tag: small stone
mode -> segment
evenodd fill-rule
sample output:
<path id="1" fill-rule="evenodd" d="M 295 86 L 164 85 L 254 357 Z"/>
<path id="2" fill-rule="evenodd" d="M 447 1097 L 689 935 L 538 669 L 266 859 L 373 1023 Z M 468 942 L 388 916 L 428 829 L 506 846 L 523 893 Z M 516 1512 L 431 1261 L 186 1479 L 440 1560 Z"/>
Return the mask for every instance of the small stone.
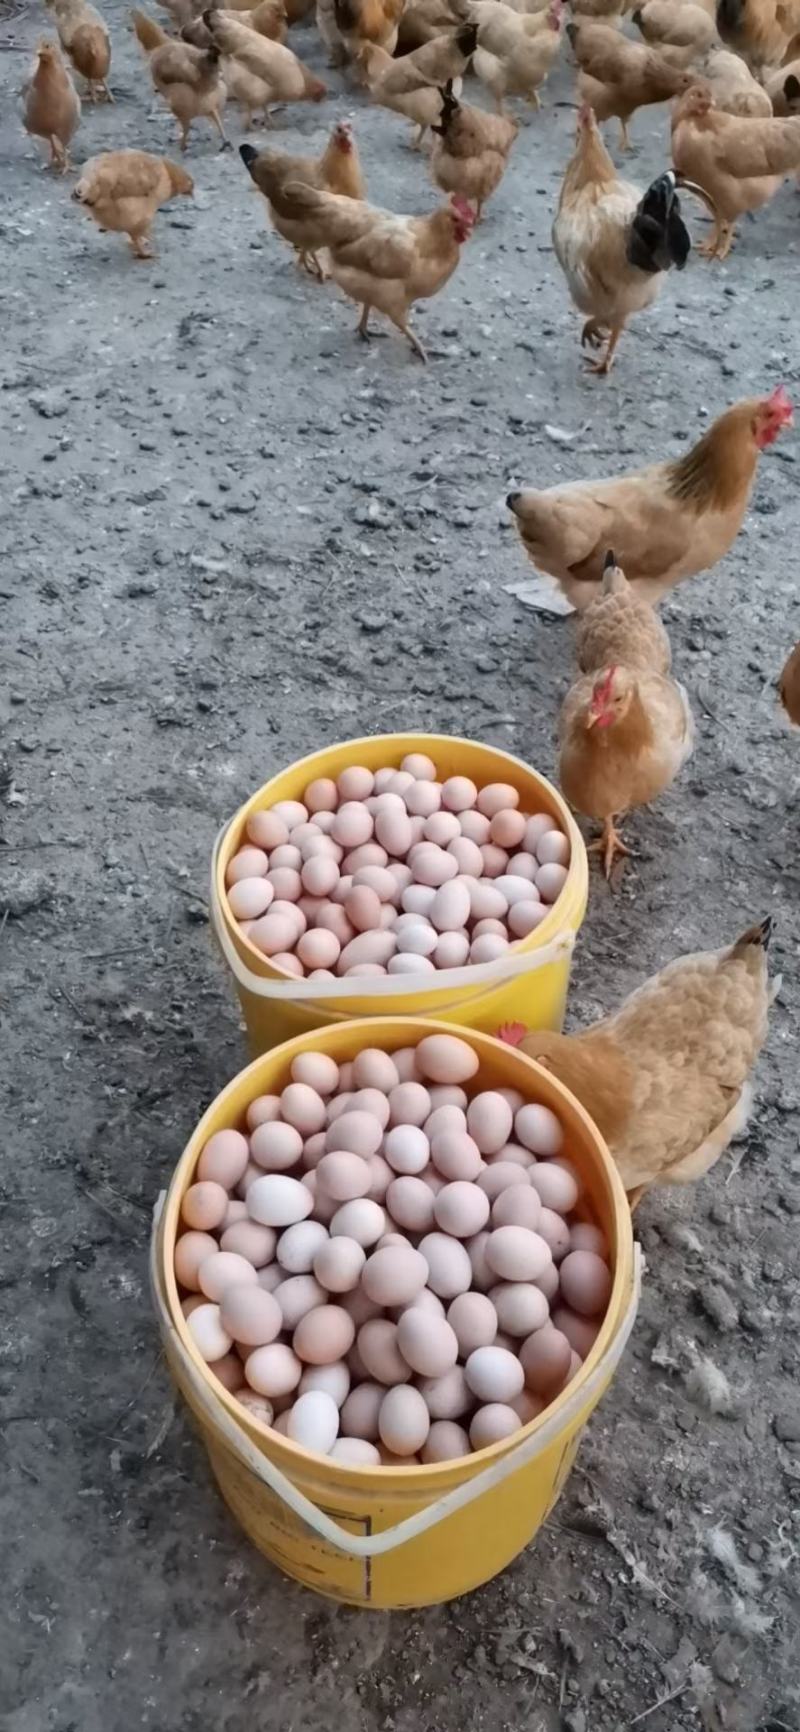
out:
<path id="1" fill-rule="evenodd" d="M 792 1401 L 773 1417 L 773 1430 L 777 1438 L 784 1443 L 800 1443 L 800 1400 Z"/>
<path id="2" fill-rule="evenodd" d="M 736 1328 L 739 1320 L 738 1308 L 733 1300 L 723 1287 L 715 1283 L 706 1283 L 698 1292 L 697 1296 L 700 1306 L 707 1316 L 721 1331 L 728 1332 Z"/>
<path id="3" fill-rule="evenodd" d="M 53 886 L 43 872 L 30 868 L 11 865 L 3 868 L 0 874 L 0 914 L 8 913 L 9 918 L 19 919 L 41 907 L 48 906 L 52 903 L 54 892 Z"/>
<path id="4" fill-rule="evenodd" d="M 62 417 L 68 410 L 68 399 L 65 393 L 57 389 L 51 389 L 33 392 L 28 399 L 30 405 L 41 416 L 46 419 Z"/>

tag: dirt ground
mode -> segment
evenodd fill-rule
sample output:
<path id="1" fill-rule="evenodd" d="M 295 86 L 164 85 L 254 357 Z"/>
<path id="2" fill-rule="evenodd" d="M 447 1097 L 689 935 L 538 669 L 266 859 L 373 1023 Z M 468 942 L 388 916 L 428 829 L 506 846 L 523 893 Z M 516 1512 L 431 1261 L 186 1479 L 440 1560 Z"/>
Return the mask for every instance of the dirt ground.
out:
<path id="1" fill-rule="evenodd" d="M 243 1030 L 208 933 L 205 898 L 210 845 L 221 821 L 276 768 L 328 740 L 404 727 L 460 732 L 510 748 L 552 773 L 556 714 L 571 670 L 567 624 L 523 607 L 505 588 L 532 575 L 501 504 L 509 484 L 610 470 L 680 449 L 731 399 L 800 379 L 789 291 L 798 267 L 798 193 L 791 184 L 743 233 L 726 267 L 690 266 L 625 338 L 609 383 L 581 376 L 575 315 L 553 262 L 548 226 L 573 127 L 571 70 L 559 66 L 539 117 L 525 117 L 512 169 L 448 289 L 415 316 L 433 359 L 425 371 L 395 334 L 360 347 L 351 304 L 303 279 L 266 225 L 236 152 L 222 157 L 201 125 L 189 150 L 198 195 L 159 216 L 157 263 L 134 264 L 121 237 L 100 234 L 41 165 L 12 100 L 46 16 L 38 6 L 0 16 L 2 309 L 3 754 L 0 907 L 5 1144 L 2 1368 L 3 1574 L 11 1614 L 0 1695 L 2 1732 L 242 1732 L 271 1727 L 403 1732 L 798 1732 L 800 1700 L 796 1660 L 800 1459 L 798 1233 L 797 744 L 776 714 L 773 680 L 800 628 L 793 547 L 800 530 L 795 435 L 764 457 L 754 503 L 731 557 L 677 594 L 664 612 L 700 727 L 697 751 L 676 789 L 628 826 L 638 855 L 614 894 L 596 876 L 576 962 L 571 1018 L 596 1015 L 674 953 L 724 941 L 768 911 L 776 916 L 775 967 L 784 972 L 747 1141 L 695 1190 L 649 1198 L 636 1220 L 648 1270 L 637 1333 L 546 1531 L 502 1578 L 463 1601 L 417 1614 L 355 1614 L 287 1583 L 249 1546 L 226 1511 L 160 1361 L 145 1275 L 151 1210 L 199 1113 L 244 1059 Z M 334 74 L 329 104 L 280 116 L 276 144 L 316 149 L 335 114 L 352 113 L 375 202 L 427 210 L 434 196 L 399 119 L 371 110 Z M 172 119 L 151 92 L 121 4 L 113 3 L 113 109 L 85 110 L 75 160 L 114 145 L 173 148 Z M 667 160 L 664 109 L 637 116 L 632 172 L 646 182 Z M 700 1356 L 728 1377 L 730 1411 L 712 1414 L 691 1370 Z M 318 68 L 324 59 L 313 31 L 301 27 L 295 45 Z"/>

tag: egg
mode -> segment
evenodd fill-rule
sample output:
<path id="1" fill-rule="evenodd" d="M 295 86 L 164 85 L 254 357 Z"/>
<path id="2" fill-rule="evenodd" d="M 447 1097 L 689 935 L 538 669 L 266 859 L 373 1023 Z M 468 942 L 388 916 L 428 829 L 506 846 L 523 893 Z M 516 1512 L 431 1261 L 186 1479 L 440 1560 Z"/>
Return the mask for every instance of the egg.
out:
<path id="1" fill-rule="evenodd" d="M 275 1416 L 273 1404 L 265 1397 L 245 1388 L 241 1388 L 236 1392 L 238 1401 L 251 1417 L 272 1428 Z"/>
<path id="2" fill-rule="evenodd" d="M 280 1098 L 276 1095 L 261 1095 L 249 1104 L 245 1116 L 249 1132 L 255 1130 L 260 1124 L 277 1120 L 280 1116 Z"/>
<path id="3" fill-rule="evenodd" d="M 428 917 L 432 926 L 439 933 L 447 931 L 459 931 L 465 927 L 470 917 L 471 907 L 471 897 L 469 883 L 463 878 L 459 877 L 437 890 L 430 908 Z"/>
<path id="4" fill-rule="evenodd" d="M 525 1337 L 544 1326 L 549 1318 L 549 1307 L 547 1299 L 539 1288 L 528 1282 L 516 1283 L 503 1283 L 489 1289 L 489 1298 L 495 1310 L 497 1322 L 502 1330 L 513 1337 Z"/>
<path id="5" fill-rule="evenodd" d="M 369 1158 L 371 1181 L 368 1198 L 380 1204 L 384 1202 L 389 1185 L 393 1177 L 393 1170 L 381 1155 L 374 1155 Z"/>
<path id="6" fill-rule="evenodd" d="M 267 873 L 269 863 L 267 855 L 260 847 L 244 847 L 233 856 L 227 867 L 225 876 L 228 887 L 250 878 L 260 878 Z"/>
<path id="7" fill-rule="evenodd" d="M 486 1246 L 486 1258 L 489 1265 L 502 1280 L 517 1281 L 533 1280 L 551 1263 L 551 1252 L 549 1246 L 539 1234 L 526 1228 L 515 1226 L 502 1226 L 492 1231 Z"/>
<path id="8" fill-rule="evenodd" d="M 404 1175 L 391 1180 L 386 1192 L 386 1205 L 394 1221 L 401 1227 L 413 1232 L 426 1233 L 434 1224 L 434 1198 L 426 1182 L 413 1176 Z"/>
<path id="9" fill-rule="evenodd" d="M 545 1158 L 559 1154 L 563 1145 L 563 1131 L 558 1117 L 551 1109 L 539 1104 L 526 1104 L 520 1108 L 515 1116 L 514 1127 L 516 1140 L 539 1157 Z"/>
<path id="10" fill-rule="evenodd" d="M 346 915 L 343 906 L 338 905 L 334 900 L 323 904 L 316 917 L 316 930 L 333 932 L 341 948 L 350 943 L 356 935 Z"/>
<path id="11" fill-rule="evenodd" d="M 415 1454 L 425 1442 L 430 1428 L 430 1416 L 424 1399 L 417 1389 L 402 1387 L 389 1390 L 385 1396 L 379 1412 L 378 1423 L 379 1434 L 385 1446 L 394 1453 L 405 1457 Z"/>
<path id="12" fill-rule="evenodd" d="M 413 833 L 411 820 L 405 810 L 380 810 L 375 820 L 375 835 L 387 854 L 396 858 L 405 856 L 413 843 Z"/>
<path id="13" fill-rule="evenodd" d="M 326 1133 L 326 1150 L 330 1152 L 346 1151 L 365 1158 L 378 1152 L 382 1139 L 382 1127 L 380 1121 L 371 1113 L 355 1110 L 348 1110 L 340 1115 L 330 1124 Z"/>
<path id="14" fill-rule="evenodd" d="M 331 1199 L 339 1203 L 364 1196 L 369 1192 L 372 1181 L 372 1174 L 367 1160 L 350 1152 L 336 1151 L 325 1154 L 316 1168 L 318 1179 Z"/>
<path id="15" fill-rule="evenodd" d="M 591 1250 L 571 1250 L 565 1257 L 559 1269 L 561 1293 L 567 1306 L 582 1316 L 592 1318 L 605 1310 L 611 1291 L 611 1275 L 606 1263 Z"/>
<path id="16" fill-rule="evenodd" d="M 421 1127 L 430 1115 L 431 1109 L 430 1097 L 426 1088 L 417 1082 L 409 1080 L 400 1082 L 389 1094 L 390 1122 L 391 1126 L 404 1125 Z"/>
<path id="17" fill-rule="evenodd" d="M 297 1180 L 282 1173 L 270 1173 L 255 1179 L 248 1189 L 247 1198 L 248 1210 L 254 1220 L 268 1226 L 279 1227 L 288 1226 L 305 1219 L 312 1211 L 313 1199 L 308 1189 Z"/>
<path id="18" fill-rule="evenodd" d="M 366 1250 L 377 1242 L 386 1230 L 386 1217 L 383 1208 L 373 1200 L 366 1198 L 360 1198 L 343 1204 L 335 1213 L 330 1224 L 331 1238 L 342 1236 L 353 1239 Z"/>
<path id="19" fill-rule="evenodd" d="M 195 1293 L 181 1301 L 181 1310 L 184 1318 L 188 1319 L 198 1307 L 206 1303 L 205 1296 L 196 1291 Z"/>
<path id="20" fill-rule="evenodd" d="M 567 1306 L 557 1305 L 552 1312 L 552 1322 L 554 1327 L 560 1331 L 569 1343 L 571 1350 L 578 1354 L 582 1360 L 588 1356 L 600 1330 L 602 1319 L 591 1320 L 579 1315 Z"/>
<path id="21" fill-rule="evenodd" d="M 345 1293 L 357 1287 L 366 1259 L 364 1248 L 353 1239 L 339 1237 L 326 1240 L 316 1253 L 313 1266 L 316 1279 L 330 1292 Z"/>
<path id="22" fill-rule="evenodd" d="M 347 916 L 356 932 L 361 933 L 375 929 L 380 925 L 381 920 L 382 902 L 376 891 L 364 884 L 357 885 L 353 884 L 346 897 L 344 905 Z"/>
<path id="23" fill-rule="evenodd" d="M 395 1126 L 387 1132 L 384 1141 L 384 1154 L 386 1160 L 395 1173 L 410 1175 L 419 1174 L 428 1166 L 430 1148 L 427 1137 L 419 1125 L 401 1124 Z"/>
<path id="24" fill-rule="evenodd" d="M 509 857 L 507 851 L 494 844 L 488 842 L 481 845 L 481 852 L 483 863 L 483 875 L 485 879 L 496 880 L 506 871 Z"/>
<path id="25" fill-rule="evenodd" d="M 328 1234 L 325 1226 L 317 1220 L 304 1220 L 288 1227 L 281 1235 L 277 1247 L 277 1262 L 288 1274 L 308 1274 L 311 1270 L 317 1253 L 323 1245 L 328 1242 Z"/>
<path id="26" fill-rule="evenodd" d="M 519 794 L 512 785 L 500 783 L 492 783 L 484 786 L 479 792 L 477 798 L 477 811 L 490 820 L 499 812 L 510 809 L 516 809 L 519 805 Z"/>
<path id="27" fill-rule="evenodd" d="M 459 1345 L 455 1330 L 444 1318 L 433 1315 L 426 1309 L 412 1308 L 403 1311 L 397 1323 L 397 1344 L 403 1358 L 415 1372 L 424 1376 L 439 1377 L 455 1366 L 458 1358 Z"/>
<path id="28" fill-rule="evenodd" d="M 187 1319 L 187 1328 L 200 1355 L 208 1364 L 224 1357 L 232 1347 L 233 1339 L 223 1327 L 219 1306 L 215 1303 L 200 1304 Z"/>
<path id="29" fill-rule="evenodd" d="M 571 1354 L 570 1342 L 563 1333 L 551 1324 L 547 1323 L 525 1339 L 520 1349 L 520 1359 L 528 1388 L 539 1396 L 554 1395 L 563 1383 L 569 1369 Z"/>
<path id="30" fill-rule="evenodd" d="M 294 1331 L 292 1344 L 295 1352 L 304 1362 L 320 1365 L 343 1359 L 355 1340 L 355 1323 L 344 1307 L 328 1304 L 312 1308 L 301 1318 Z"/>
<path id="31" fill-rule="evenodd" d="M 438 940 L 438 936 L 434 928 L 421 918 L 416 918 L 412 923 L 396 928 L 398 947 L 403 953 L 426 959 L 435 951 Z"/>
<path id="32" fill-rule="evenodd" d="M 493 815 L 490 822 L 489 837 L 491 843 L 508 851 L 519 848 L 523 841 L 526 829 L 526 817 L 514 808 L 502 808 Z"/>
<path id="33" fill-rule="evenodd" d="M 490 1235 L 489 1231 L 483 1230 L 466 1244 L 472 1272 L 472 1281 L 474 1288 L 485 1294 L 495 1282 L 496 1278 L 486 1260 L 486 1248 Z"/>
<path id="34" fill-rule="evenodd" d="M 385 1385 L 372 1381 L 367 1381 L 350 1391 L 341 1409 L 340 1426 L 341 1432 L 354 1438 L 371 1441 L 378 1438 L 378 1416 L 386 1391 Z"/>
<path id="35" fill-rule="evenodd" d="M 518 901 L 510 908 L 508 918 L 508 925 L 511 932 L 515 937 L 521 939 L 526 937 L 540 925 L 547 916 L 548 911 L 547 907 L 537 900 L 531 900 Z"/>
<path id="36" fill-rule="evenodd" d="M 490 1298 L 483 1294 L 470 1291 L 457 1296 L 447 1310 L 447 1320 L 456 1335 L 459 1352 L 465 1358 L 478 1347 L 491 1345 L 497 1333 L 498 1320 L 495 1308 Z"/>
<path id="37" fill-rule="evenodd" d="M 287 1436 L 294 1442 L 307 1449 L 326 1456 L 335 1442 L 339 1431 L 339 1411 L 336 1403 L 329 1394 L 322 1390 L 311 1390 L 300 1394 L 291 1409 L 287 1425 Z"/>
<path id="38" fill-rule="evenodd" d="M 530 1169 L 529 1181 L 530 1186 L 538 1195 L 543 1206 L 564 1215 L 574 1208 L 579 1196 L 579 1186 L 576 1179 L 568 1168 L 556 1163 L 547 1161 L 540 1161 Z"/>
<path id="39" fill-rule="evenodd" d="M 208 1180 L 194 1184 L 187 1189 L 182 1200 L 181 1215 L 183 1222 L 189 1227 L 202 1232 L 209 1232 L 220 1225 L 226 1213 L 228 1202 L 227 1192 L 218 1182 Z"/>
<path id="40" fill-rule="evenodd" d="M 516 1355 L 501 1347 L 490 1345 L 477 1348 L 468 1356 L 465 1366 L 465 1376 L 468 1387 L 481 1402 L 507 1402 L 522 1391 L 525 1380 L 523 1367 Z"/>
<path id="41" fill-rule="evenodd" d="M 435 967 L 440 970 L 456 969 L 468 962 L 470 945 L 468 935 L 462 932 L 445 932 L 440 934 L 432 959 Z"/>
<path id="42" fill-rule="evenodd" d="M 344 1465 L 376 1467 L 382 1465 L 379 1450 L 369 1441 L 355 1437 L 339 1437 L 329 1452 L 331 1460 L 336 1461 Z"/>
<path id="43" fill-rule="evenodd" d="M 458 1365 L 438 1378 L 425 1378 L 421 1380 L 419 1386 L 432 1420 L 455 1420 L 464 1415 L 473 1404 L 473 1398 L 466 1380 L 464 1369 Z"/>
<path id="44" fill-rule="evenodd" d="M 237 1342 L 249 1346 L 265 1345 L 275 1340 L 282 1330 L 283 1324 L 281 1309 L 273 1296 L 257 1285 L 233 1283 L 226 1286 L 220 1300 L 220 1319 L 224 1330 Z"/>
<path id="45" fill-rule="evenodd" d="M 384 1129 L 388 1123 L 390 1111 L 388 1099 L 384 1093 L 374 1088 L 359 1088 L 352 1095 L 350 1101 L 350 1110 L 357 1112 L 365 1112 L 375 1117 Z"/>
<path id="46" fill-rule="evenodd" d="M 270 872 L 283 867 L 291 868 L 299 872 L 302 862 L 302 856 L 299 848 L 293 845 L 285 845 L 274 850 L 270 856 Z"/>
<path id="47" fill-rule="evenodd" d="M 537 1231 L 550 1248 L 553 1261 L 557 1263 L 566 1255 L 570 1248 L 570 1230 L 562 1216 L 549 1208 L 543 1206 Z"/>
<path id="48" fill-rule="evenodd" d="M 327 1295 L 316 1280 L 310 1273 L 284 1278 L 273 1290 L 276 1301 L 280 1307 L 284 1327 L 288 1330 L 294 1330 L 308 1312 L 327 1303 Z"/>
<path id="49" fill-rule="evenodd" d="M 394 905 L 399 901 L 400 890 L 396 880 L 388 869 L 378 865 L 367 865 L 355 870 L 353 878 L 353 885 L 349 894 L 363 888 L 367 889 L 378 898 L 381 907 Z"/>
<path id="50" fill-rule="evenodd" d="M 238 921 L 250 921 L 265 914 L 274 899 L 275 891 L 273 884 L 264 877 L 243 878 L 232 884 L 228 892 L 228 902 L 231 913 Z"/>
<path id="51" fill-rule="evenodd" d="M 345 1361 L 341 1360 L 324 1365 L 307 1365 L 300 1380 L 299 1391 L 301 1395 L 311 1391 L 323 1391 L 335 1402 L 337 1409 L 341 1408 L 349 1392 L 351 1383 L 350 1371 Z"/>
<path id="52" fill-rule="evenodd" d="M 467 1109 L 467 1125 L 469 1133 L 483 1156 L 495 1153 L 509 1140 L 513 1122 L 512 1113 L 504 1097 L 496 1091 L 483 1091 L 472 1098 Z"/>
<path id="53" fill-rule="evenodd" d="M 543 901 L 547 903 L 554 903 L 559 896 L 567 880 L 568 871 L 565 866 L 557 864 L 545 864 L 539 869 L 536 879 L 536 884 Z"/>
<path id="54" fill-rule="evenodd" d="M 424 819 L 432 815 L 439 810 L 441 803 L 441 789 L 439 783 L 416 781 L 405 795 L 405 803 L 409 814 L 413 817 L 419 816 Z"/>
<path id="55" fill-rule="evenodd" d="M 480 1450 L 490 1446 L 521 1430 L 522 1421 L 512 1406 L 501 1403 L 492 1403 L 479 1408 L 473 1417 L 470 1427 L 469 1437 L 473 1450 Z"/>
<path id="56" fill-rule="evenodd" d="M 200 1265 L 198 1272 L 198 1281 L 200 1289 L 213 1302 L 219 1303 L 228 1287 L 234 1284 L 249 1284 L 253 1286 L 257 1285 L 257 1275 L 254 1266 L 246 1259 L 233 1253 L 216 1250 Z"/>
<path id="57" fill-rule="evenodd" d="M 442 1299 L 452 1299 L 458 1294 L 469 1290 L 472 1278 L 472 1267 L 468 1252 L 461 1243 L 440 1232 L 434 1232 L 425 1236 L 421 1241 L 418 1248 L 428 1267 L 427 1285 Z"/>
<path id="58" fill-rule="evenodd" d="M 299 1383 L 303 1368 L 300 1360 L 288 1345 L 276 1342 L 257 1348 L 245 1359 L 244 1373 L 249 1386 L 258 1393 L 273 1398 L 291 1393 Z"/>
<path id="59" fill-rule="evenodd" d="M 403 895 L 403 906 L 411 911 L 427 912 L 433 902 L 436 892 L 448 882 L 455 879 L 459 871 L 457 860 L 436 843 L 430 842 L 414 848 L 411 864 L 415 882 Z M 413 895 L 411 891 L 426 891 L 430 889 L 435 893 L 429 899 L 419 895 Z M 436 814 L 437 819 L 444 818 L 445 814 Z"/>
<path id="60" fill-rule="evenodd" d="M 303 965 L 300 959 L 295 954 L 288 952 L 273 953 L 271 960 L 275 969 L 294 978 L 302 978 L 304 973 Z"/>
<path id="61" fill-rule="evenodd" d="M 273 1228 L 261 1225 L 248 1219 L 242 1219 L 234 1223 L 223 1232 L 220 1241 L 220 1250 L 241 1256 L 259 1270 L 271 1262 L 274 1256 L 277 1242 L 277 1236 Z"/>
<path id="62" fill-rule="evenodd" d="M 248 935 L 251 942 L 267 957 L 289 953 L 298 936 L 295 923 L 283 913 L 278 913 L 273 909 L 253 924 Z"/>
<path id="63" fill-rule="evenodd" d="M 391 1056 L 379 1049 L 367 1047 L 361 1050 L 353 1062 L 353 1081 L 358 1089 L 371 1089 L 387 1094 L 400 1080 Z"/>
<path id="64" fill-rule="evenodd" d="M 592 1222 L 578 1222 L 570 1228 L 570 1249 L 591 1251 L 605 1260 L 608 1255 L 608 1242 L 603 1231 Z"/>
<path id="65" fill-rule="evenodd" d="M 220 1231 L 224 1234 L 227 1228 L 239 1222 L 248 1220 L 246 1204 L 240 1197 L 235 1196 L 230 1198 L 227 1206 L 226 1213 L 220 1226 Z"/>
<path id="66" fill-rule="evenodd" d="M 400 1351 L 397 1339 L 397 1325 L 387 1319 L 375 1318 L 367 1321 L 359 1328 L 357 1340 L 358 1350 L 369 1377 L 388 1386 L 408 1382 L 411 1372 Z"/>
<path id="67" fill-rule="evenodd" d="M 427 1283 L 428 1269 L 424 1256 L 410 1246 L 388 1244 L 378 1249 L 368 1258 L 361 1277 L 361 1284 L 365 1293 L 379 1305 L 389 1307 L 408 1304 Z"/>
<path id="68" fill-rule="evenodd" d="M 503 1189 L 491 1205 L 491 1216 L 493 1228 L 510 1225 L 528 1228 L 535 1232 L 538 1230 L 541 1218 L 542 1204 L 539 1195 L 527 1181 L 527 1177 L 521 1169 L 520 1174 L 521 1183 Z"/>
<path id="69" fill-rule="evenodd" d="M 488 842 L 490 819 L 475 809 L 471 809 L 459 814 L 458 818 L 460 834 L 479 847 Z"/>
<path id="70" fill-rule="evenodd" d="M 535 1285 L 544 1295 L 550 1303 L 556 1296 L 559 1289 L 559 1283 L 558 1270 L 555 1263 L 551 1263 L 536 1280 Z"/>
<path id="71" fill-rule="evenodd" d="M 431 843 L 435 849 L 444 849 L 462 833 L 459 818 L 450 811 L 437 811 L 424 821 L 423 828 L 423 838 L 426 844 Z"/>
<path id="72" fill-rule="evenodd" d="M 456 861 L 460 875 L 472 881 L 476 881 L 481 878 L 483 871 L 483 861 L 479 846 L 460 834 L 447 844 L 447 851 Z"/>
<path id="73" fill-rule="evenodd" d="M 370 770 L 362 766 L 348 766 L 337 778 L 337 787 L 339 796 L 342 801 L 364 800 L 370 797 L 376 784 L 375 777 Z"/>
<path id="74" fill-rule="evenodd" d="M 283 819 L 272 810 L 253 812 L 246 822 L 246 832 L 249 840 L 259 849 L 270 852 L 275 848 L 288 842 L 289 828 Z"/>
<path id="75" fill-rule="evenodd" d="M 327 1110 L 323 1099 L 315 1090 L 305 1083 L 292 1082 L 281 1092 L 281 1112 L 283 1121 L 298 1131 L 301 1137 L 305 1138 L 318 1132 L 326 1125 Z"/>
<path id="76" fill-rule="evenodd" d="M 337 966 L 337 972 L 341 974 L 361 965 L 385 965 L 398 947 L 395 932 L 387 930 L 372 930 L 358 934 L 343 947 Z"/>
<path id="77" fill-rule="evenodd" d="M 470 1442 L 466 1431 L 453 1421 L 439 1420 L 432 1423 L 426 1441 L 421 1450 L 421 1458 L 424 1463 L 432 1464 L 460 1458 L 470 1454 Z"/>
<path id="78" fill-rule="evenodd" d="M 358 801 L 350 800 L 344 802 L 336 812 L 330 833 L 333 840 L 347 850 L 353 849 L 370 841 L 374 830 L 373 820 L 365 805 Z"/>
<path id="79" fill-rule="evenodd" d="M 462 812 L 475 806 L 478 798 L 478 789 L 470 779 L 462 776 L 452 776 L 442 783 L 442 803 L 446 810 L 456 813 Z"/>
<path id="80" fill-rule="evenodd" d="M 176 1279 L 184 1288 L 197 1290 L 199 1285 L 198 1278 L 199 1269 L 204 1261 L 217 1250 L 217 1242 L 210 1233 L 199 1231 L 187 1231 L 177 1240 L 174 1257 L 174 1263 Z M 431 1220 L 433 1200 L 431 1197 Z"/>
<path id="81" fill-rule="evenodd" d="M 454 1181 L 444 1186 L 435 1198 L 434 1215 L 437 1226 L 444 1232 L 461 1239 L 471 1238 L 487 1224 L 490 1212 L 490 1203 L 484 1192 L 477 1185 L 463 1181 Z"/>
<path id="82" fill-rule="evenodd" d="M 327 898 L 339 882 L 339 867 L 334 859 L 323 853 L 311 857 L 303 865 L 300 873 L 302 888 L 308 895 L 317 898 Z"/>

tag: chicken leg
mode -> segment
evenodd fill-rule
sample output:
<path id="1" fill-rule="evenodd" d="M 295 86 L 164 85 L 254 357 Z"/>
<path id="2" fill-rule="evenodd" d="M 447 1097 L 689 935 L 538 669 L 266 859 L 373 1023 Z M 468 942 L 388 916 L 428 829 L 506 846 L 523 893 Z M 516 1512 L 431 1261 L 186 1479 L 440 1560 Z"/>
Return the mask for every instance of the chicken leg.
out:
<path id="1" fill-rule="evenodd" d="M 623 842 L 620 834 L 615 827 L 613 814 L 604 820 L 602 836 L 588 846 L 587 851 L 602 853 L 604 871 L 606 879 L 610 879 L 615 856 L 630 857 L 631 851 Z"/>
<path id="2" fill-rule="evenodd" d="M 585 357 L 587 370 L 598 375 L 608 375 L 612 367 L 614 354 L 624 326 L 613 327 L 609 333 L 605 354 L 598 361 L 591 361 Z"/>
<path id="3" fill-rule="evenodd" d="M 619 148 L 624 151 L 631 150 L 631 141 L 628 126 L 628 117 L 624 118 L 620 116 L 620 133 Z"/>
<path id="4" fill-rule="evenodd" d="M 146 230 L 129 233 L 128 238 L 135 257 L 147 261 L 152 260 L 155 256 L 154 250 Z"/>

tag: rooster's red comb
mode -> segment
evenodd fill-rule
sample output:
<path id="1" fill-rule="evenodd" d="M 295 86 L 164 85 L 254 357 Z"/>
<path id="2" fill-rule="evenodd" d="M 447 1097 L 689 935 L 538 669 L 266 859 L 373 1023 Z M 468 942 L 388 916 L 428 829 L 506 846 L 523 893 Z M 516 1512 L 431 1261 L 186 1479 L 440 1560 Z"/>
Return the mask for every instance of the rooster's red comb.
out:
<path id="1" fill-rule="evenodd" d="M 784 385 L 780 383 L 770 395 L 767 400 L 768 407 L 785 422 L 790 422 L 793 418 L 793 406 Z"/>
<path id="2" fill-rule="evenodd" d="M 526 1026 L 518 1022 L 504 1024 L 498 1028 L 498 1038 L 506 1044 L 514 1047 L 519 1046 L 527 1031 Z"/>

